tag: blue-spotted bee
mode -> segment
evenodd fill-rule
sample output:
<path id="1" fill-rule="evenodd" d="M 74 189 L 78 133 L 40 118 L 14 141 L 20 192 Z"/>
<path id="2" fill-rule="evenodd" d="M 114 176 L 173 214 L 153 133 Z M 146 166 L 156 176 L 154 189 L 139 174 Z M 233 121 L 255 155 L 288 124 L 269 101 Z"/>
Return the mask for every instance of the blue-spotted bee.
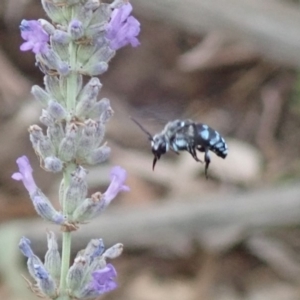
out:
<path id="1" fill-rule="evenodd" d="M 162 155 L 171 150 L 178 154 L 181 151 L 188 151 L 197 162 L 202 162 L 197 156 L 197 151 L 204 152 L 205 172 L 206 179 L 209 165 L 211 160 L 209 151 L 213 152 L 218 156 L 224 159 L 228 153 L 228 147 L 223 137 L 218 132 L 207 125 L 200 123 L 196 123 L 191 120 L 176 120 L 168 122 L 160 133 L 153 135 L 150 134 L 139 122 L 132 118 L 132 119 L 148 136 L 151 143 L 152 152 L 154 156 L 152 168 L 154 170 L 156 163 Z"/>

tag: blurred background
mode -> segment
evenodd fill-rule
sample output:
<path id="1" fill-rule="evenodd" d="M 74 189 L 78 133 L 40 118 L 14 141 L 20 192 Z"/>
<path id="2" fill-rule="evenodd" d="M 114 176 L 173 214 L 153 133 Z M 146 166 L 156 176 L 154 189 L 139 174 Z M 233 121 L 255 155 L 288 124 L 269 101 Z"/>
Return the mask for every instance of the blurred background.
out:
<path id="1" fill-rule="evenodd" d="M 110 167 L 117 164 L 127 169 L 130 192 L 121 194 L 102 217 L 83 227 L 73 235 L 73 256 L 88 243 L 89 239 L 102 237 L 107 247 L 119 241 L 125 244 L 125 253 L 113 263 L 119 272 L 119 289 L 101 298 L 107 299 L 156 300 L 243 300 L 289 300 L 300 299 L 300 104 L 300 2 L 295 0 L 131 0 L 135 16 L 141 23 L 140 46 L 135 49 L 129 47 L 119 50 L 108 71 L 100 77 L 103 87 L 100 97 L 109 97 L 115 113 L 107 128 L 106 139 L 112 149 L 111 160 L 104 165 L 90 170 L 89 176 L 90 192 L 104 191 L 108 184 Z M 38 0 L 2 0 L 0 4 L 0 190 L 0 298 L 11 300 L 34 299 L 20 274 L 26 274 L 25 263 L 18 250 L 17 244 L 22 235 L 29 237 L 37 254 L 43 256 L 46 249 L 46 229 L 59 230 L 37 218 L 23 185 L 10 179 L 11 175 L 16 169 L 15 158 L 25 154 L 30 158 L 38 184 L 57 207 L 57 190 L 60 178 L 42 171 L 28 140 L 27 126 L 37 123 L 41 108 L 29 93 L 32 84 L 42 85 L 42 75 L 34 64 L 34 54 L 19 51 L 21 40 L 18 26 L 22 19 L 46 18 Z M 153 134 L 160 132 L 168 121 L 187 118 L 207 124 L 222 134 L 228 144 L 229 154 L 225 160 L 213 154 L 207 181 L 204 175 L 204 165 L 195 162 L 187 152 L 178 156 L 171 152 L 163 156 L 153 173 L 151 148 L 146 135 L 130 120 L 131 115 Z"/>

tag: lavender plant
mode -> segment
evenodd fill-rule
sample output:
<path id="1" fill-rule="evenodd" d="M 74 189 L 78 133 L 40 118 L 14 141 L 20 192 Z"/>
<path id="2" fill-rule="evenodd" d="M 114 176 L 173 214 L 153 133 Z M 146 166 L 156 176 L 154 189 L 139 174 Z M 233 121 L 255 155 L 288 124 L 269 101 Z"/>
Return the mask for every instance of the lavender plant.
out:
<path id="1" fill-rule="evenodd" d="M 63 174 L 58 194 L 61 210 L 56 210 L 49 199 L 37 186 L 32 175 L 33 171 L 27 157 L 23 156 L 17 159 L 18 171 L 11 176 L 14 180 L 22 181 L 38 214 L 45 220 L 60 226 L 62 231 L 62 254 L 59 253 L 56 237 L 53 232 L 47 232 L 48 250 L 43 261 L 32 252 L 29 239 L 22 237 L 19 244 L 20 250 L 27 259 L 28 272 L 34 280 L 30 287 L 36 294 L 53 299 L 93 299 L 116 288 L 116 279 L 117 273 L 113 265 L 106 260 L 117 258 L 122 252 L 123 245 L 119 243 L 106 250 L 102 239 L 92 239 L 84 249 L 79 251 L 72 265 L 70 267 L 71 243 L 71 233 L 81 225 L 100 215 L 120 191 L 129 191 L 129 187 L 125 185 L 126 171 L 119 166 L 113 167 L 110 174 L 111 181 L 105 193 L 97 192 L 88 197 L 87 170 L 82 166 L 99 164 L 107 160 L 111 150 L 106 144 L 102 144 L 106 125 L 113 113 L 109 100 L 105 98 L 97 100 L 102 84 L 96 76 L 103 74 L 108 68 L 108 64 L 118 49 L 130 44 L 134 47 L 139 45 L 138 36 L 141 24 L 131 15 L 132 5 L 125 0 L 116 0 L 110 4 L 102 3 L 98 0 L 41 0 L 42 5 L 50 20 L 23 20 L 20 25 L 21 35 L 25 41 L 20 48 L 23 52 L 30 50 L 35 54 L 36 64 L 44 74 L 44 88 L 34 85 L 31 92 L 43 107 L 40 119 L 46 130 L 37 125 L 29 126 L 30 141 L 43 169 L 50 172 Z"/>

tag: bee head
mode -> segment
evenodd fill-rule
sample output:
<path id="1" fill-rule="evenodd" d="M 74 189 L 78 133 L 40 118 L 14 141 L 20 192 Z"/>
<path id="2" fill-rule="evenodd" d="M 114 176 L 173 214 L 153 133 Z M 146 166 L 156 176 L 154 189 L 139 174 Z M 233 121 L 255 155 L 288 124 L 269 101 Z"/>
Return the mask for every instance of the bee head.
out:
<path id="1" fill-rule="evenodd" d="M 168 150 L 168 144 L 164 136 L 160 134 L 158 134 L 154 136 L 151 141 L 152 153 L 154 154 L 153 165 L 153 170 L 154 170 L 157 160 L 159 160 L 162 154 L 165 154 Z"/>
<path id="2" fill-rule="evenodd" d="M 146 133 L 146 134 L 151 142 L 152 152 L 154 154 L 153 165 L 153 171 L 156 164 L 157 160 L 159 160 L 162 154 L 166 153 L 167 152 L 169 148 L 165 138 L 164 135 L 160 134 L 157 134 L 154 136 L 151 135 L 138 121 L 131 117 L 132 121 L 137 124 L 144 133 Z"/>

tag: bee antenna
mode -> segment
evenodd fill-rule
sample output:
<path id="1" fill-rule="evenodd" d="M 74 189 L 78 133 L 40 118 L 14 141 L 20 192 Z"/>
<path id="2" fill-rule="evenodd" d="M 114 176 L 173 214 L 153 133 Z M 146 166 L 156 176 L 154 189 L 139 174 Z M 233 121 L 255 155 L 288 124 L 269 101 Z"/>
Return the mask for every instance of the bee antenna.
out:
<path id="1" fill-rule="evenodd" d="M 147 134 L 147 135 L 151 141 L 153 140 L 153 136 L 142 126 L 139 122 L 132 117 L 130 117 L 133 122 L 137 124 L 137 125 L 143 132 Z"/>

